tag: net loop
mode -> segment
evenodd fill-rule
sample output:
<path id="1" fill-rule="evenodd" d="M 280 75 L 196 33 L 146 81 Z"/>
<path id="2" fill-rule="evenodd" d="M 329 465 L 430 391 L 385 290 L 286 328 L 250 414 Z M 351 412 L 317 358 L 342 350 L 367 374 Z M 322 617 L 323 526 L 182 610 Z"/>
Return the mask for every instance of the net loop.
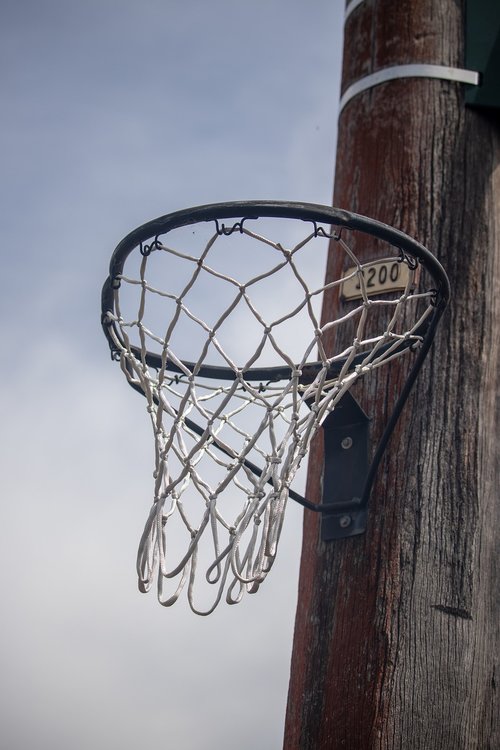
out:
<path id="1" fill-rule="evenodd" d="M 231 227 L 226 227 L 223 223 L 219 225 L 218 219 L 215 219 L 216 233 L 219 236 L 230 236 L 234 232 L 238 231 L 243 234 L 243 226 L 246 219 L 242 219 L 241 221 L 237 222 Z"/>

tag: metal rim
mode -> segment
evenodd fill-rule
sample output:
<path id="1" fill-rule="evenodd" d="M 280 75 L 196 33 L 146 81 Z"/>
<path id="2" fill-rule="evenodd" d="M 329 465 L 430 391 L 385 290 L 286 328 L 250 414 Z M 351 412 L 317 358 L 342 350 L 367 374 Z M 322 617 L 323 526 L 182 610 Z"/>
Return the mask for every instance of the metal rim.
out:
<path id="1" fill-rule="evenodd" d="M 429 273 L 436 284 L 436 298 L 435 311 L 430 324 L 422 333 L 428 333 L 432 335 L 449 299 L 450 289 L 448 278 L 441 264 L 429 250 L 405 233 L 381 222 L 354 213 L 331 207 L 315 204 L 266 200 L 219 203 L 198 206 L 174 212 L 145 223 L 128 234 L 117 246 L 111 258 L 108 276 L 102 289 L 101 322 L 112 353 L 115 348 L 110 332 L 109 312 L 113 313 L 114 301 L 114 286 L 116 279 L 122 272 L 127 257 L 142 243 L 156 239 L 174 229 L 197 223 L 233 219 L 241 219 L 228 230 L 223 224 L 219 232 L 228 234 L 242 226 L 243 222 L 264 217 L 297 219 L 312 223 L 321 234 L 321 228 L 317 228 L 317 224 L 327 224 L 335 228 L 356 230 L 385 241 L 418 260 Z M 291 368 L 282 367 L 253 368 L 244 372 L 245 379 L 259 381 L 263 380 L 274 381 L 285 380 L 291 378 Z M 223 367 L 206 365 L 197 370 L 198 377 L 233 380 L 237 377 L 232 369 Z M 161 367 L 161 356 L 149 351 L 146 360 L 151 367 Z M 318 363 L 312 363 L 307 366 L 312 375 Z M 181 371 L 171 364 L 168 368 L 175 373 Z M 185 365 L 191 370 L 194 363 L 185 361 Z M 332 368 L 332 374 L 343 364 L 339 363 Z"/>

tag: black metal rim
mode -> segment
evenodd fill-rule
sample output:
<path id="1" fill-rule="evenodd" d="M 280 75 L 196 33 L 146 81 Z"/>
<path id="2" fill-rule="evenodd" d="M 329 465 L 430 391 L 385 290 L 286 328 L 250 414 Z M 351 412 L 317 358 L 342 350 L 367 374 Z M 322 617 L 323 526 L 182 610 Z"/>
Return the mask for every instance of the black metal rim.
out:
<path id="1" fill-rule="evenodd" d="M 112 352 L 116 350 L 110 329 L 113 325 L 109 320 L 108 313 L 113 313 L 114 301 L 114 289 L 117 277 L 122 273 L 126 258 L 142 243 L 153 242 L 160 236 L 174 229 L 197 223 L 214 221 L 221 235 L 240 230 L 244 222 L 262 217 L 289 218 L 311 222 L 320 235 L 326 232 L 317 224 L 327 224 L 335 229 L 352 229 L 388 242 L 406 254 L 419 261 L 430 274 L 436 285 L 435 310 L 429 325 L 417 333 L 423 336 L 428 332 L 433 333 L 449 299 L 450 293 L 449 281 L 442 266 L 429 250 L 403 232 L 378 221 L 339 209 L 316 204 L 275 201 L 245 201 L 203 205 L 174 212 L 148 222 L 129 233 L 117 246 L 110 261 L 109 274 L 102 289 L 102 326 Z M 274 382 L 289 379 L 292 371 L 289 367 L 252 368 L 243 373 L 245 380 Z M 197 369 L 197 376 L 222 380 L 234 380 L 237 376 L 231 368 L 205 365 Z M 162 366 L 161 356 L 153 352 L 148 352 L 146 360 L 150 366 L 158 368 Z M 240 219 L 230 227 L 220 226 L 218 222 L 227 219 Z M 311 375 L 321 364 L 314 362 L 306 365 Z M 184 365 L 192 372 L 195 367 L 194 362 L 185 361 Z M 168 370 L 179 373 L 180 369 L 169 363 Z M 343 363 L 332 366 L 332 375 Z M 113 334 L 119 338 L 116 327 Z"/>

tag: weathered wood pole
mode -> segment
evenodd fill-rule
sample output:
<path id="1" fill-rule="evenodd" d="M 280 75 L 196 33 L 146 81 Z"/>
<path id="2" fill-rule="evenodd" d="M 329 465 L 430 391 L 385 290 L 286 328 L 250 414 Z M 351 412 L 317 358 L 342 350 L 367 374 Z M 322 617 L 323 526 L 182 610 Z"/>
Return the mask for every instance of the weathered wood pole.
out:
<path id="1" fill-rule="evenodd" d="M 443 80 L 408 78 L 386 82 L 359 95 L 348 103 L 340 117 L 333 205 L 376 218 L 409 233 L 435 253 L 449 274 L 453 300 L 440 326 L 436 340 L 388 448 L 371 497 L 367 534 L 335 542 L 320 541 L 318 517 L 306 511 L 284 749 L 353 749 L 462 750 L 500 748 L 498 673 L 500 607 L 498 596 L 499 566 L 496 539 L 500 518 L 500 128 L 493 116 L 465 107 L 465 85 Z M 363 0 L 346 21 L 342 90 L 357 80 L 388 66 L 422 63 L 464 68 L 465 0 Z M 403 377 L 400 365 L 391 365 L 361 385 L 355 394 L 374 421 L 374 433 L 390 411 Z M 322 467 L 322 446 L 317 444 L 310 457 L 307 496 L 319 502 Z M 324 302 L 324 317 L 332 313 L 333 300 Z M 331 274 L 336 261 L 333 253 L 326 274 Z"/>

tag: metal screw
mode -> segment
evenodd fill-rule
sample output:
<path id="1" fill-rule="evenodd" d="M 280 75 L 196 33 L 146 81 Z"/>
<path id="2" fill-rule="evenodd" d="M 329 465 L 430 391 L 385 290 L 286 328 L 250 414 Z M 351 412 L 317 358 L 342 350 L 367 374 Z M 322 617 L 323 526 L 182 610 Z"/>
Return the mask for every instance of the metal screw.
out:
<path id="1" fill-rule="evenodd" d="M 341 528 L 347 528 L 351 523 L 352 518 L 348 515 L 343 515 L 339 520 L 339 524 Z"/>
<path id="2" fill-rule="evenodd" d="M 353 444 L 353 441 L 351 437 L 345 437 L 341 442 L 341 447 L 346 450 L 351 448 Z"/>

